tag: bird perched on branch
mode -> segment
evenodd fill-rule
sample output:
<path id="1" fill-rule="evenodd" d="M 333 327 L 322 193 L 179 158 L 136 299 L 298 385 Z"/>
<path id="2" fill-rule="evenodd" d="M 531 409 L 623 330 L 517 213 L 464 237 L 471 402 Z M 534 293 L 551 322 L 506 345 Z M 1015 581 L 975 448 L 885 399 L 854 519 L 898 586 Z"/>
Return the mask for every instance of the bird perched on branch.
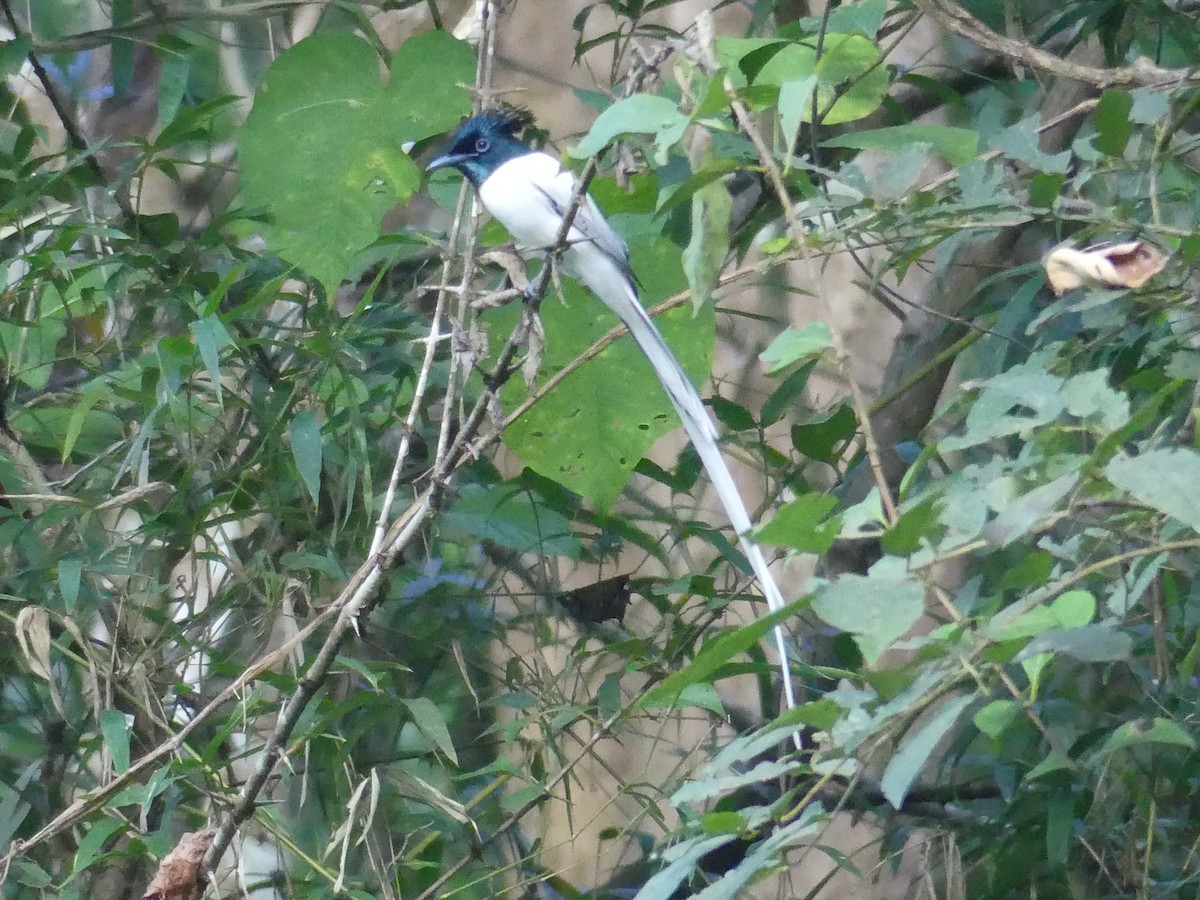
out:
<path id="1" fill-rule="evenodd" d="M 698 453 L 731 522 L 772 611 L 780 610 L 785 603 L 759 546 L 750 539 L 751 519 L 718 445 L 718 435 L 701 398 L 641 304 L 626 247 L 588 194 L 581 197 L 577 209 L 571 209 L 578 181 L 554 156 L 526 147 L 517 136 L 533 120 L 527 112 L 507 107 L 482 112 L 465 121 L 453 136 L 450 151 L 429 163 L 426 171 L 455 167 L 472 182 L 486 210 L 507 228 L 524 254 L 559 258 L 562 271 L 582 283 L 618 316 L 651 364 Z M 785 702 L 792 709 L 795 700 L 782 627 L 775 625 L 775 638 L 781 662 Z M 555 247 L 566 215 L 575 213 L 563 247 Z"/>

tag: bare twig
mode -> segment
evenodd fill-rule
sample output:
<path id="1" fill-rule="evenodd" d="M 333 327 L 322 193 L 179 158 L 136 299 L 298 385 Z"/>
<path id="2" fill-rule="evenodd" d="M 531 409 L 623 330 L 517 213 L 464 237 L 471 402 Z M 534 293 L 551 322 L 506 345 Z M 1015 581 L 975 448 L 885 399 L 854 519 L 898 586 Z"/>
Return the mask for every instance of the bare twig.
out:
<path id="1" fill-rule="evenodd" d="M 1106 68 L 1083 65 L 1033 46 L 1027 42 L 1000 35 L 951 0 L 915 0 L 916 7 L 949 30 L 986 50 L 1051 74 L 1104 89 L 1116 87 L 1150 87 L 1167 89 L 1200 82 L 1200 72 L 1187 69 L 1165 69 L 1140 56 L 1131 66 Z"/>

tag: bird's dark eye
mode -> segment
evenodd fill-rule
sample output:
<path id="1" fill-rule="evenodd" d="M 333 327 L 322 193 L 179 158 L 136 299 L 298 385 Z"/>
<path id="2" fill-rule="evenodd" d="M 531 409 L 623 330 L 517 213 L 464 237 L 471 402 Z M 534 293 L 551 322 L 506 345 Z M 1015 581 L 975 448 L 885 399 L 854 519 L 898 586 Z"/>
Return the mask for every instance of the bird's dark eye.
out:
<path id="1" fill-rule="evenodd" d="M 485 153 L 489 150 L 491 145 L 489 139 L 485 137 L 480 137 L 476 139 L 474 148 L 476 153 Z"/>

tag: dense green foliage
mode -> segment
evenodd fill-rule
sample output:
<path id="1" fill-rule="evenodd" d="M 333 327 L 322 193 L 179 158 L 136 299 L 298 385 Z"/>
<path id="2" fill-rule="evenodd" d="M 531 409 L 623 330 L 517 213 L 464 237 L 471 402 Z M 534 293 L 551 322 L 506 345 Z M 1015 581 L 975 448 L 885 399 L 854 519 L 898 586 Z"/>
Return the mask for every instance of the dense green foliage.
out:
<path id="1" fill-rule="evenodd" d="M 791 3 L 754 3 L 741 32 L 705 41 L 646 19 L 671 0 L 586 5 L 560 48 L 610 53 L 617 74 L 646 63 L 644 48 L 679 41 L 671 78 L 656 71 L 577 95 L 598 111 L 589 133 L 561 144 L 576 165 L 603 153 L 593 193 L 632 246 L 647 305 L 667 301 L 660 325 L 691 374 L 706 379 L 730 288 L 761 287 L 755 313 L 777 337 L 762 356 L 766 397 L 718 384 L 711 406 L 733 455 L 755 467 L 767 498 L 760 541 L 818 566 L 787 611 L 805 703 L 780 715 L 762 639 L 776 619 L 725 616 L 748 586 L 733 534 L 696 511 L 704 486 L 691 451 L 670 467 L 642 458 L 677 422 L 627 337 L 596 350 L 616 321 L 573 283 L 550 290 L 535 328 L 519 302 L 477 313 L 472 302 L 501 288 L 504 233 L 469 216 L 469 193 L 451 172 L 424 184 L 418 160 L 492 85 L 475 49 L 431 23 L 390 51 L 362 5 L 331 5 L 310 37 L 268 55 L 231 40 L 199 3 L 153 25 L 161 9 L 113 3 L 113 31 L 76 29 L 77 3 L 41 3 L 0 55 L 10 114 L 0 126 L 0 345 L 4 417 L 0 448 L 0 617 L 11 652 L 0 659 L 0 871 L 6 897 L 137 896 L 181 832 L 225 822 L 288 698 L 303 700 L 280 738 L 284 761 L 239 830 L 286 854 L 285 897 L 518 896 L 532 883 L 561 896 L 603 896 L 581 841 L 578 868 L 552 872 L 534 814 L 578 802 L 577 770 L 622 740 L 671 741 L 670 716 L 707 720 L 714 731 L 665 784 L 614 773 L 635 813 L 605 836 L 624 847 L 640 897 L 765 895 L 763 878 L 812 853 L 865 878 L 872 859 L 939 896 L 1189 897 L 1200 882 L 1197 738 L 1200 619 L 1199 321 L 1192 267 L 1200 250 L 1196 131 L 1197 20 L 1190 3 L 973 3 L 967 8 L 990 59 L 902 67 L 889 54 L 921 13 L 944 20 L 946 4 L 860 0 L 805 19 Z M 849 347 L 887 363 L 882 396 L 811 409 L 805 391 L 816 377 L 850 378 L 834 310 L 852 286 L 795 282 L 849 253 L 861 264 L 861 289 L 902 312 L 913 350 Z M 1090 284 L 1053 297 L 1039 259 L 1062 240 L 1143 241 L 1170 256 L 1165 271 L 1135 289 Z M 563 568 L 618 575 L 634 548 L 646 567 L 629 573 L 658 628 L 570 623 L 554 597 Z M 325 643 L 333 667 L 305 681 L 357 579 L 379 562 L 387 569 L 358 635 Z M 124 107 L 147 113 L 140 128 L 59 146 L 48 123 L 109 117 Z M 880 833 L 866 855 L 827 842 L 824 829 L 844 810 L 868 814 Z M 759 711 L 723 732 L 732 679 L 757 675 Z M 37 79 L 30 52 L 61 99 L 59 118 L 40 119 L 21 84 Z M 1098 53 L 1070 75 L 1009 45 L 1065 52 L 1092 41 Z M 226 17 L 260 45 L 288 11 Z M 230 46 L 255 93 L 252 110 L 232 95 Z M 807 297 L 821 324 L 789 328 L 785 307 Z M 141 210 L 152 184 L 178 185 L 172 203 Z M 513 333 L 528 364 L 506 365 Z M 807 750 L 787 752 L 801 726 Z"/>

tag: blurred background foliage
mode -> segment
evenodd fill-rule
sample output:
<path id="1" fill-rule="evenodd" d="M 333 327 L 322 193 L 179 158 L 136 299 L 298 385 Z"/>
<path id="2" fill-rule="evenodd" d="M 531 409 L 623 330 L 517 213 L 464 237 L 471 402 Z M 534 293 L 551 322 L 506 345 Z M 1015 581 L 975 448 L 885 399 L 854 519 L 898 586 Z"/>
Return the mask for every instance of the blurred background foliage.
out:
<path id="1" fill-rule="evenodd" d="M 1200 457 L 1197 453 L 1197 15 L 1194 2 L 849 2 L 827 8 L 778 2 L 367 3 L 2 1 L 0 156 L 0 616 L 10 651 L 0 659 L 0 882 L 10 897 L 139 897 L 182 832 L 221 826 L 212 895 L 256 897 L 629 896 L 1177 897 L 1197 892 Z M 484 96 L 528 102 L 544 129 L 534 134 L 575 164 L 604 153 L 593 192 L 625 238 L 666 336 L 707 394 L 787 588 L 803 706 L 780 715 L 762 619 L 733 536 L 709 504 L 699 464 L 634 347 L 608 333 L 616 321 L 573 283 L 552 290 L 533 329 L 516 304 L 479 312 L 479 303 L 520 273 L 501 228 L 472 216 L 469 193 L 452 173 L 424 182 L 420 161 Z M 1061 243 L 1127 242 L 1167 265 L 1152 278 L 1050 291 L 1041 260 Z M 379 550 L 386 570 L 355 636 L 332 624 Z M 525 335 L 514 367 L 502 364 L 512 334 Z M 279 758 L 261 751 L 279 721 Z"/>

